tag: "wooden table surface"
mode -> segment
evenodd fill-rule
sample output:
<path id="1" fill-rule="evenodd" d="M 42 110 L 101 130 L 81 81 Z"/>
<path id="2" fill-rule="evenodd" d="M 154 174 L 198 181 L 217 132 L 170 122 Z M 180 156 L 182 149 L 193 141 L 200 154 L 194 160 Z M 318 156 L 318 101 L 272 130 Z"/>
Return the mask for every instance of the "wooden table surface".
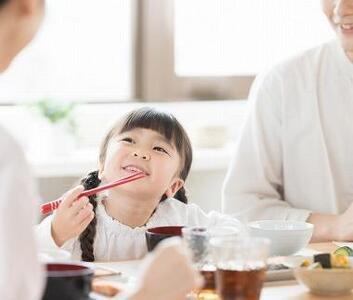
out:
<path id="1" fill-rule="evenodd" d="M 332 300 L 353 300 L 353 293 L 348 295 L 337 297 L 328 297 L 318 296 L 313 294 L 309 292 L 307 288 L 293 280 L 291 281 L 284 281 L 272 282 L 266 283 L 262 291 L 260 300 Z M 125 262 L 103 263 L 99 264 L 98 262 L 97 265 L 100 265 L 121 271 L 122 273 L 126 275 L 125 280 L 130 276 L 136 276 L 136 271 L 140 262 L 134 261 L 127 261 Z M 303 251 L 303 255 L 311 255 L 315 253 L 322 252 L 330 252 L 338 247 L 331 243 L 314 243 L 316 244 L 311 244 Z M 131 280 L 129 279 L 128 285 L 134 285 L 134 279 Z"/>

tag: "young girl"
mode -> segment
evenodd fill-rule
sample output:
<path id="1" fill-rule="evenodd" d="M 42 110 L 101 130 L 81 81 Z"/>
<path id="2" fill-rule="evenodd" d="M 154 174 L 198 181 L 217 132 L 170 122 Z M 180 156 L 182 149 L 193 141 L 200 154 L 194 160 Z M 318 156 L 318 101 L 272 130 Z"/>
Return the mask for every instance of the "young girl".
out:
<path id="1" fill-rule="evenodd" d="M 110 182 L 119 178 L 141 171 L 145 173 L 145 177 L 110 190 L 97 196 L 92 196 L 75 201 L 78 194 L 84 189 L 79 186 L 66 194 L 62 203 L 56 213 L 46 218 L 37 226 L 37 236 L 42 248 L 60 247 L 71 252 L 74 259 L 81 259 L 85 261 L 104 261 L 138 259 L 145 255 L 147 251 L 145 237 L 145 230 L 150 227 L 174 225 L 204 226 L 223 225 L 241 226 L 238 221 L 216 212 L 205 214 L 197 205 L 187 204 L 187 198 L 185 194 L 184 183 L 188 175 L 192 161 L 192 150 L 189 138 L 181 125 L 171 114 L 148 108 L 142 108 L 130 112 L 123 120 L 118 122 L 108 133 L 101 146 L 99 158 L 99 170 L 90 173 L 81 182 L 85 189 L 91 189 L 100 185 L 101 181 Z"/>

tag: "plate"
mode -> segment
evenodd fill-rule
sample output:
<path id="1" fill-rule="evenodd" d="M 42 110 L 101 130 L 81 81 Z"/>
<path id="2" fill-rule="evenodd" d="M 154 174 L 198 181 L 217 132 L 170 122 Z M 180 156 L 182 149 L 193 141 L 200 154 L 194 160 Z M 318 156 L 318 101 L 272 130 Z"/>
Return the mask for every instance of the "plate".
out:
<path id="1" fill-rule="evenodd" d="M 267 282 L 274 281 L 282 281 L 295 280 L 294 273 L 294 268 L 299 267 L 304 260 L 307 259 L 311 259 L 307 256 L 279 256 L 277 257 L 273 257 L 268 259 L 268 264 L 275 265 L 282 265 L 288 268 L 289 269 L 270 270 L 266 271 L 266 277 L 265 281 Z"/>

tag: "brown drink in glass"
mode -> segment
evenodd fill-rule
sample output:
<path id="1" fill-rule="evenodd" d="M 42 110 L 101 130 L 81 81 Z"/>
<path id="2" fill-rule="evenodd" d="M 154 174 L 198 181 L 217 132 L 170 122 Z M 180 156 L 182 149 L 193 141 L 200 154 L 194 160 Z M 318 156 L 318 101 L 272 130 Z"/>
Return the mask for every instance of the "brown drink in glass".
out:
<path id="1" fill-rule="evenodd" d="M 260 269 L 236 270 L 228 270 L 218 269 L 216 273 L 216 280 L 217 292 L 222 300 L 257 300 L 259 299 L 265 275 L 265 268 L 258 268 Z"/>
<path id="2" fill-rule="evenodd" d="M 182 229 L 183 239 L 187 247 L 190 251 L 192 255 L 192 260 L 195 266 L 200 272 L 204 279 L 204 284 L 202 288 L 192 293 L 192 298 L 196 300 L 219 300 L 215 288 L 215 274 L 216 268 L 210 263 L 209 258 L 209 233 L 207 229 L 203 227 L 186 227 Z"/>
<path id="3" fill-rule="evenodd" d="M 216 290 L 215 280 L 216 268 L 212 266 L 206 266 L 204 269 L 200 270 L 201 275 L 202 275 L 204 280 L 204 284 L 201 289 L 195 292 L 195 296 L 197 300 L 219 300 Z"/>
<path id="4" fill-rule="evenodd" d="M 237 228 L 230 226 L 216 226 L 211 228 L 197 227 L 186 227 L 182 229 L 183 239 L 187 247 L 191 250 L 192 258 L 194 264 L 204 278 L 204 286 L 199 290 L 194 292 L 191 298 L 198 300 L 219 300 L 216 290 L 215 279 L 216 268 L 209 251 L 209 241 L 212 236 L 237 236 L 239 232 Z"/>
<path id="5" fill-rule="evenodd" d="M 216 269 L 212 270 L 201 270 L 200 272 L 204 280 L 204 284 L 202 288 L 204 290 L 209 290 L 213 291 L 216 289 L 215 284 L 215 277 Z"/>
<path id="6" fill-rule="evenodd" d="M 216 275 L 216 290 L 221 300 L 259 300 L 261 291 L 265 277 L 265 271 L 269 248 L 269 240 L 260 238 L 254 238 L 238 239 L 224 237 L 222 238 L 215 238 L 210 241 L 212 254 L 217 268 Z"/>

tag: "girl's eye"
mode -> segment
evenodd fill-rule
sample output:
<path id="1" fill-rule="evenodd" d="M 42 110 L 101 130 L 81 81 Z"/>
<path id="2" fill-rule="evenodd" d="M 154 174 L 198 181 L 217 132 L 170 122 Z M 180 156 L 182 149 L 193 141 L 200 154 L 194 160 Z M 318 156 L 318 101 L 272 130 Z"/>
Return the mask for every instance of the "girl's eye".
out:
<path id="1" fill-rule="evenodd" d="M 126 137 L 124 138 L 122 138 L 121 141 L 128 143 L 133 143 L 134 142 L 132 138 Z"/>
<path id="2" fill-rule="evenodd" d="M 168 153 L 164 148 L 157 146 L 156 146 L 152 149 L 158 151 L 158 152 L 162 152 L 168 154 Z"/>

